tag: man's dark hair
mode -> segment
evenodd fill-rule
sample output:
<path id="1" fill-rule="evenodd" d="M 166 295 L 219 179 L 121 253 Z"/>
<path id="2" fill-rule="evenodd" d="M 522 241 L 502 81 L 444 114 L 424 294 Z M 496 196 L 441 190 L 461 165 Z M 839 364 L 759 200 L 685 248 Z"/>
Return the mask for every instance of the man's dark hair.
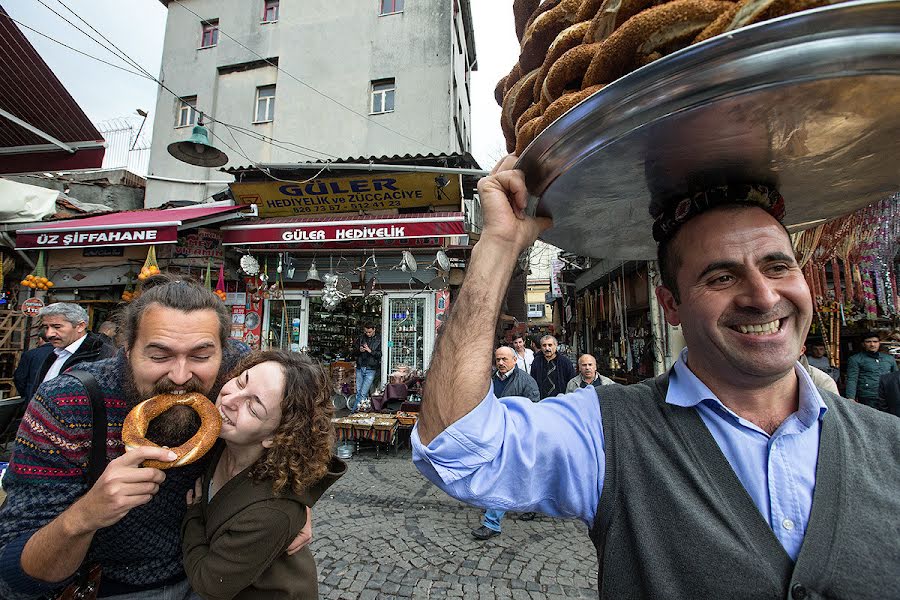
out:
<path id="1" fill-rule="evenodd" d="M 676 303 L 681 303 L 677 282 L 677 273 L 681 263 L 680 257 L 675 250 L 674 245 L 681 231 L 680 227 L 672 236 L 658 243 L 657 248 L 657 260 L 662 284 L 671 292 Z M 747 209 L 755 207 L 744 203 L 734 203 L 718 205 L 698 215 L 716 211 L 730 211 Z M 782 222 L 775 219 L 784 231 L 790 241 L 790 234 Z"/>
<path id="2" fill-rule="evenodd" d="M 512 341 L 514 341 L 518 339 L 523 339 L 521 340 L 525 341 L 525 337 L 523 334 L 519 333 L 515 334 L 513 334 L 512 339 Z"/>
<path id="3" fill-rule="evenodd" d="M 862 339 L 864 341 L 872 338 L 876 338 L 880 341 L 881 341 L 881 337 L 879 333 L 873 331 L 869 331 L 864 334 L 864 335 Z"/>
<path id="4" fill-rule="evenodd" d="M 374 323 L 371 321 L 363 321 L 362 324 L 362 328 L 365 329 L 374 329 L 375 327 Z"/>
<path id="5" fill-rule="evenodd" d="M 226 305 L 211 291 L 198 282 L 166 274 L 158 274 L 144 281 L 140 295 L 125 308 L 122 321 L 127 348 L 132 348 L 136 339 L 141 319 L 146 311 L 155 305 L 186 312 L 192 312 L 204 310 L 211 310 L 215 312 L 219 320 L 220 343 L 224 346 L 230 334 L 231 326 L 231 315 Z"/>

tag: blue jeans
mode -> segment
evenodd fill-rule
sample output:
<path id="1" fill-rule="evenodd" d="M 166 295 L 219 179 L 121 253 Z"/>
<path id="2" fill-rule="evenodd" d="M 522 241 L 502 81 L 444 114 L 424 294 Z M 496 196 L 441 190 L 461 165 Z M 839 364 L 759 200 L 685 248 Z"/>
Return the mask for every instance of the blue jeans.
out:
<path id="1" fill-rule="evenodd" d="M 500 523 L 504 516 L 506 511 L 493 509 L 486 510 L 482 521 L 482 525 L 494 531 L 499 532 L 501 531 L 501 527 Z"/>
<path id="2" fill-rule="evenodd" d="M 356 395 L 355 402 L 351 408 L 351 411 L 355 411 L 363 399 L 368 397 L 369 391 L 374 381 L 376 374 L 376 370 L 370 368 L 358 367 L 356 370 Z"/>

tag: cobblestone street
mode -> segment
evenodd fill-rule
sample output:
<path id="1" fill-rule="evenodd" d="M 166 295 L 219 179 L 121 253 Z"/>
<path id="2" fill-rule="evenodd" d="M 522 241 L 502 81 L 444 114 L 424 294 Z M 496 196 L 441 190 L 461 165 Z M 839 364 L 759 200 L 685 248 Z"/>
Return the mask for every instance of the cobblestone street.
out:
<path id="1" fill-rule="evenodd" d="M 375 459 L 374 451 L 368 449 L 348 460 L 349 471 L 316 505 L 313 518 L 314 538 L 312 549 L 319 569 L 320 597 L 331 599 L 449 598 L 509 599 L 596 598 L 596 556 L 583 524 L 577 521 L 553 519 L 540 515 L 534 521 L 519 521 L 517 513 L 511 513 L 503 520 L 503 534 L 482 542 L 474 539 L 470 531 L 480 525 L 481 510 L 456 501 L 436 488 L 415 470 L 408 451 Z"/>

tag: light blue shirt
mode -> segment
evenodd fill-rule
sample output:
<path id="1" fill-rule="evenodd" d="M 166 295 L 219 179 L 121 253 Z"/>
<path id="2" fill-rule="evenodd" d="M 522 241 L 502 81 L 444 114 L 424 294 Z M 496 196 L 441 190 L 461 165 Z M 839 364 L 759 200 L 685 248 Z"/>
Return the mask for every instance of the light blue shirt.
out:
<path id="1" fill-rule="evenodd" d="M 538 511 L 551 516 L 579 518 L 589 526 L 593 523 L 602 489 L 605 470 L 604 438 L 597 393 L 604 390 L 591 386 L 534 403 L 523 397 L 506 397 L 498 400 L 490 389 L 482 402 L 471 412 L 445 430 L 426 447 L 420 442 L 417 427 L 412 430 L 413 461 L 426 477 L 456 499 L 481 507 L 505 510 Z M 814 490 L 821 418 L 827 409 L 804 368 L 798 363 L 794 366 L 799 382 L 799 407 L 770 435 L 725 407 L 686 365 L 688 351 L 684 350 L 670 375 L 666 403 L 687 407 L 694 406 L 752 499 L 791 558 L 797 558 L 807 528 Z"/>

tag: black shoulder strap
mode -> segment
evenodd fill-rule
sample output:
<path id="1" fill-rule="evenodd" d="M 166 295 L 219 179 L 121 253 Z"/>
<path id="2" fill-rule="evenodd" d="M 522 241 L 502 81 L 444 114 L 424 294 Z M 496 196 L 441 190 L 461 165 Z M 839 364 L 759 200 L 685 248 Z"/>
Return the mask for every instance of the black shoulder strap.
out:
<path id="1" fill-rule="evenodd" d="M 93 375 L 85 371 L 77 370 L 72 370 L 65 373 L 80 380 L 85 388 L 91 403 L 92 415 L 92 439 L 88 467 L 88 483 L 90 487 L 99 479 L 105 469 L 107 463 L 106 456 L 107 424 L 106 405 L 98 383 Z"/>

